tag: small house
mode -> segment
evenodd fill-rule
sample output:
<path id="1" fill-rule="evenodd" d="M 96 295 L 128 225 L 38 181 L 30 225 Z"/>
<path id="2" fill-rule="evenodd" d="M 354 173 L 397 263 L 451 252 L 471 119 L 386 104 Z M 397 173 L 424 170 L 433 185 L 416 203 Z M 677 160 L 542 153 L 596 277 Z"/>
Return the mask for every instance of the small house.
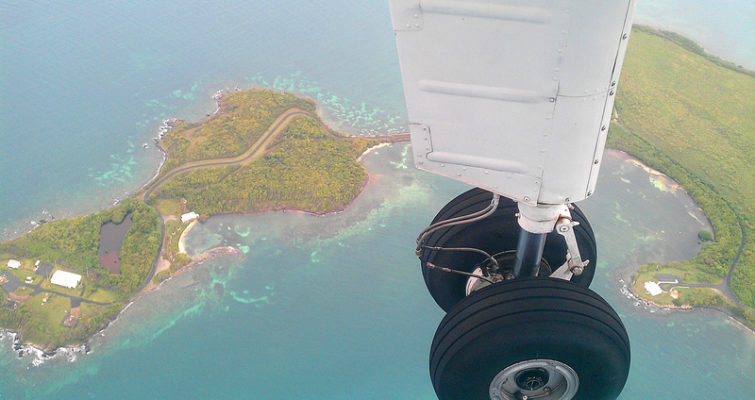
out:
<path id="1" fill-rule="evenodd" d="M 65 271 L 59 270 L 52 275 L 50 283 L 72 289 L 77 287 L 81 280 L 83 276 L 77 274 Z"/>
<path id="2" fill-rule="evenodd" d="M 199 216 L 200 215 L 195 212 L 190 212 L 182 215 L 181 218 L 182 223 L 185 223 L 193 220 L 198 218 Z"/>
<path id="3" fill-rule="evenodd" d="M 13 259 L 10 259 L 7 263 L 8 268 L 15 269 L 19 269 L 21 265 L 21 262 L 17 260 Z"/>

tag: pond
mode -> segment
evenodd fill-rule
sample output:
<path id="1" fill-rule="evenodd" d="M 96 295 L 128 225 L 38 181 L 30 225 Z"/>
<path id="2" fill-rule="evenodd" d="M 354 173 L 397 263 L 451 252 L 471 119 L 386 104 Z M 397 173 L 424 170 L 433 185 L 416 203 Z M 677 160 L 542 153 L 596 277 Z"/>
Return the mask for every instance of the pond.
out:
<path id="1" fill-rule="evenodd" d="M 130 213 L 126 215 L 121 223 L 108 222 L 102 225 L 100 232 L 100 241 L 98 251 L 98 258 L 101 266 L 115 274 L 120 274 L 121 262 L 119 255 L 125 237 L 134 222 Z"/>

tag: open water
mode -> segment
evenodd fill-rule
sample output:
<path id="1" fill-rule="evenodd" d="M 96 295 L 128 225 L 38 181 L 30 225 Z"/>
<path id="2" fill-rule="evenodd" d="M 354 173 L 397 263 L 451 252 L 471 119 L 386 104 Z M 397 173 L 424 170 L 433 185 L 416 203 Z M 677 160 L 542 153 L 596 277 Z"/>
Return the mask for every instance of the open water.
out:
<path id="1" fill-rule="evenodd" d="M 427 354 L 434 330 L 443 315 L 425 291 L 412 250 L 415 235 L 449 199 L 467 188 L 414 170 L 403 143 L 377 150 L 363 158 L 372 179 L 362 196 L 342 215 L 319 218 L 290 213 L 215 217 L 192 231 L 187 244 L 192 253 L 223 244 L 241 249 L 242 255 L 211 260 L 166 283 L 161 289 L 138 300 L 92 346 L 93 352 L 72 362 L 59 358 L 33 368 L 29 357 L 18 359 L 6 340 L 0 346 L 0 399 L 79 398 L 433 399 L 427 371 Z M 136 5 L 125 2 L 0 2 L 0 229 L 0 238 L 8 239 L 30 229 L 32 220 L 81 214 L 104 208 L 148 182 L 160 160 L 152 142 L 162 118 L 198 119 L 215 109 L 210 96 L 217 90 L 261 86 L 296 92 L 316 99 L 324 116 L 339 129 L 356 133 L 403 131 L 406 122 L 398 69 L 386 1 L 331 1 L 227 2 L 219 7 L 196 1 L 167 1 Z M 597 194 L 583 205 L 596 230 L 601 260 L 593 287 L 621 313 L 632 340 L 633 365 L 622 399 L 682 398 L 686 399 L 749 398 L 755 386 L 755 336 L 718 312 L 671 312 L 647 308 L 626 297 L 623 286 L 639 262 L 688 258 L 697 251 L 696 232 L 707 224 L 685 194 L 618 153 L 607 153 Z M 753 5 L 747 2 L 666 1 L 640 2 L 639 20 L 691 35 L 715 53 L 752 67 Z"/>

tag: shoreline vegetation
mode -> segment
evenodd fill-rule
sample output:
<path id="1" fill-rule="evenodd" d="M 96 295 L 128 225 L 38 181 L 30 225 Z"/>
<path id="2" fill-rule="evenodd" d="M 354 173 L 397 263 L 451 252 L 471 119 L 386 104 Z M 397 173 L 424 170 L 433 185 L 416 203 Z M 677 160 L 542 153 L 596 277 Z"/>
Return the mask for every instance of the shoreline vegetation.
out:
<path id="1" fill-rule="evenodd" d="M 263 88 L 216 95 L 218 110 L 200 122 L 189 122 L 173 119 L 161 127 L 158 145 L 165 157 L 153 179 L 131 197 L 115 207 L 89 215 L 49 222 L 18 238 L 0 244 L 0 328 L 17 333 L 17 340 L 49 352 L 61 347 L 85 344 L 91 336 L 106 327 L 129 303 L 176 274 L 215 255 L 239 252 L 232 248 L 212 249 L 192 259 L 186 254 L 182 242 L 188 228 L 212 215 L 231 213 L 256 213 L 281 210 L 323 215 L 343 211 L 368 183 L 368 175 L 358 159 L 370 149 L 383 143 L 407 140 L 407 134 L 366 137 L 344 135 L 327 127 L 316 113 L 314 101 Z M 627 152 L 679 182 L 706 214 L 715 232 L 699 234 L 705 242 L 699 255 L 688 261 L 641 266 L 630 287 L 638 298 L 662 307 L 681 308 L 703 307 L 724 310 L 751 328 L 755 327 L 755 241 L 755 194 L 753 188 L 753 121 L 746 118 L 752 114 L 755 73 L 705 53 L 699 45 L 677 34 L 636 25 L 625 63 L 608 146 Z M 122 274 L 110 274 L 96 259 L 101 225 L 121 221 L 131 212 L 135 223 L 126 235 L 120 259 Z M 36 274 L 35 261 L 82 275 L 82 283 L 74 290 L 50 285 L 49 275 Z M 658 275 L 678 278 L 675 283 L 661 282 L 663 293 L 654 297 L 641 287 L 645 282 L 659 280 Z M 5 266 L 10 259 L 19 259 L 22 265 L 17 271 Z M 183 221 L 181 216 L 190 212 L 198 213 L 198 219 Z"/>
<path id="2" fill-rule="evenodd" d="M 130 303 L 176 274 L 212 257 L 240 252 L 233 248 L 212 249 L 192 258 L 185 253 L 182 241 L 187 230 L 212 215 L 231 213 L 254 213 L 283 210 L 322 215 L 343 211 L 368 182 L 366 169 L 356 160 L 369 149 L 381 143 L 407 140 L 409 135 L 348 136 L 327 127 L 316 113 L 314 101 L 263 88 L 215 95 L 219 110 L 203 120 L 190 123 L 172 118 L 161 127 L 159 146 L 165 157 L 155 177 L 131 197 L 112 208 L 89 215 L 49 222 L 20 237 L 0 244 L 0 328 L 16 333 L 14 349 L 24 352 L 20 343 L 42 350 L 36 353 L 53 354 L 57 348 L 85 345 L 91 336 L 105 328 Z M 134 224 L 125 236 L 119 256 L 121 274 L 113 273 L 100 264 L 97 253 L 102 225 L 121 222 L 129 215 Z M 81 281 L 74 289 L 51 284 L 51 272 L 63 270 L 81 275 Z M 5 265 L 11 260 L 20 260 L 21 266 L 15 269 Z"/>
<path id="3" fill-rule="evenodd" d="M 653 262 L 640 267 L 631 284 L 632 292 L 642 300 L 667 308 L 684 308 L 699 307 L 720 309 L 755 331 L 755 171 L 755 122 L 751 117 L 755 109 L 755 73 L 706 53 L 699 45 L 675 33 L 635 25 L 623 69 L 607 146 L 625 151 L 678 182 L 702 210 L 710 222 L 714 232 L 700 232 L 701 250 L 697 256 L 681 262 L 661 263 Z M 653 296 L 644 286 L 649 282 L 659 285 L 662 293 Z"/>
<path id="4" fill-rule="evenodd" d="M 0 327 L 18 333 L 21 341 L 47 351 L 64 346 L 81 344 L 115 317 L 126 304 L 131 294 L 142 289 L 144 277 L 150 273 L 153 262 L 157 257 L 161 239 L 161 225 L 156 210 L 134 199 L 126 199 L 116 207 L 85 216 L 57 220 L 43 224 L 29 233 L 10 241 L 0 243 L 0 282 L 5 281 L 0 287 Z M 129 214 L 134 222 L 123 240 L 119 255 L 120 273 L 113 273 L 101 264 L 98 255 L 101 226 L 110 223 L 120 224 Z M 81 275 L 81 281 L 74 289 L 52 284 L 51 278 L 55 271 L 61 270 Z M 13 270 L 6 265 L 11 258 L 20 261 L 20 266 Z"/>

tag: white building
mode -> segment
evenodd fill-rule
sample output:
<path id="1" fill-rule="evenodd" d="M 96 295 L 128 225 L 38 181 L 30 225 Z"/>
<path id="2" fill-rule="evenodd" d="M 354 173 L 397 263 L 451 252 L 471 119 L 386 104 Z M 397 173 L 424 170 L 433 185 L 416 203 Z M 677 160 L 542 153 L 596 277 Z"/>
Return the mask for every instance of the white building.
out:
<path id="1" fill-rule="evenodd" d="M 17 260 L 13 259 L 10 259 L 7 263 L 8 268 L 14 269 L 18 269 L 21 265 L 21 262 Z"/>
<path id="2" fill-rule="evenodd" d="M 193 220 L 199 217 L 199 214 L 198 214 L 194 212 L 190 212 L 182 215 L 181 218 L 182 223 L 185 223 Z"/>
<path id="3" fill-rule="evenodd" d="M 52 276 L 50 282 L 54 284 L 72 289 L 77 287 L 81 280 L 82 276 L 74 273 L 58 270 Z"/>
<path id="4" fill-rule="evenodd" d="M 647 291 L 652 295 L 650 296 L 656 296 L 662 293 L 663 291 L 660 287 L 658 283 L 651 281 L 647 281 L 649 282 L 645 282 L 644 286 Z"/>

